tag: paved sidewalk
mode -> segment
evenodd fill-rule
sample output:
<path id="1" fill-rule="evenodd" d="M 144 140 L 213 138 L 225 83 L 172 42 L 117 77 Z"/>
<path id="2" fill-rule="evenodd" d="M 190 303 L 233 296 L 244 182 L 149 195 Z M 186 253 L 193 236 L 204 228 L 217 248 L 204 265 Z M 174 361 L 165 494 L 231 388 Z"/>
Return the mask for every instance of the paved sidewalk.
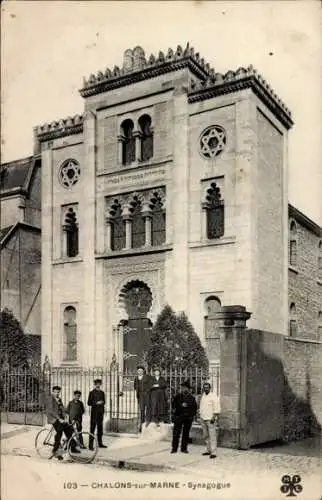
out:
<path id="1" fill-rule="evenodd" d="M 95 461 L 99 464 L 144 471 L 180 471 L 196 477 L 207 477 L 220 474 L 221 478 L 229 478 L 233 474 L 267 474 L 271 471 L 282 475 L 286 473 L 299 473 L 307 475 L 319 475 L 321 463 L 318 453 L 312 453 L 313 445 L 309 440 L 300 444 L 289 445 L 264 449 L 252 449 L 244 451 L 222 448 L 218 448 L 218 457 L 213 460 L 203 456 L 204 447 L 199 445 L 189 445 L 189 454 L 170 454 L 171 443 L 165 441 L 153 442 L 137 437 L 123 436 L 104 436 L 104 441 L 108 448 L 100 449 Z M 1 445 L 3 454 L 37 457 L 34 445 L 36 435 L 41 427 L 21 426 L 26 430 L 17 434 L 13 433 L 18 429 L 13 429 L 10 437 L 2 440 Z M 292 454 L 292 446 L 301 449 L 301 454 Z M 10 432 L 6 425 L 6 433 Z"/>

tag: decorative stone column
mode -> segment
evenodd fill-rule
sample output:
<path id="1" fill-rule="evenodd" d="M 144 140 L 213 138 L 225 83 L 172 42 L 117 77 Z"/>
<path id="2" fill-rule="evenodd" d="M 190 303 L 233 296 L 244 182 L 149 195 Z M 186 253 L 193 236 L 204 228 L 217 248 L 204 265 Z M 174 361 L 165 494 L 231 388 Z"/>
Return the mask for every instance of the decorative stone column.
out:
<path id="1" fill-rule="evenodd" d="M 105 251 L 108 252 L 112 250 L 112 219 L 108 214 L 105 218 Z"/>
<path id="2" fill-rule="evenodd" d="M 147 211 L 142 212 L 142 214 L 145 220 L 145 247 L 150 247 L 152 244 L 152 216 L 151 212 Z"/>
<path id="3" fill-rule="evenodd" d="M 130 216 L 131 215 L 126 215 L 122 218 L 125 222 L 125 249 L 129 250 L 130 249 L 132 248 L 132 220 Z"/>
<path id="4" fill-rule="evenodd" d="M 135 160 L 136 162 L 140 162 L 142 158 L 141 151 L 141 140 L 142 134 L 140 131 L 136 131 L 133 134 L 134 139 L 135 137 Z"/>
<path id="5" fill-rule="evenodd" d="M 245 449 L 250 448 L 247 439 L 246 416 L 246 399 L 247 351 L 246 322 L 250 317 L 252 313 L 247 312 L 244 306 L 237 305 L 235 306 L 223 306 L 220 312 L 217 313 L 217 317 L 220 321 L 221 352 L 220 365 L 220 422 L 219 443 L 224 447 L 230 448 Z"/>
<path id="6" fill-rule="evenodd" d="M 125 141 L 125 137 L 123 135 L 119 135 L 117 136 L 118 142 L 118 162 L 121 166 L 123 163 L 123 142 Z"/>
<path id="7" fill-rule="evenodd" d="M 62 258 L 67 257 L 67 235 L 68 227 L 67 225 L 63 225 L 62 227 L 63 231 L 62 238 Z"/>

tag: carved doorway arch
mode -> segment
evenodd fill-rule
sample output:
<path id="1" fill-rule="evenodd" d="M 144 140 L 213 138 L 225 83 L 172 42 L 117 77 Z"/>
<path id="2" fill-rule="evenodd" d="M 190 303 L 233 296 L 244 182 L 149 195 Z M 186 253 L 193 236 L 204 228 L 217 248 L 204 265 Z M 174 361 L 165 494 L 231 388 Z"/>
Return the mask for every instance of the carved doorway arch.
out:
<path id="1" fill-rule="evenodd" d="M 150 339 L 152 323 L 148 316 L 153 300 L 152 293 L 147 284 L 140 280 L 134 280 L 129 282 L 122 288 L 119 299 L 123 304 L 124 310 L 128 317 L 121 320 L 121 324 L 123 332 L 123 349 L 124 369 L 128 371 L 134 371 L 138 364 L 145 364 L 145 356 L 150 344 Z"/>

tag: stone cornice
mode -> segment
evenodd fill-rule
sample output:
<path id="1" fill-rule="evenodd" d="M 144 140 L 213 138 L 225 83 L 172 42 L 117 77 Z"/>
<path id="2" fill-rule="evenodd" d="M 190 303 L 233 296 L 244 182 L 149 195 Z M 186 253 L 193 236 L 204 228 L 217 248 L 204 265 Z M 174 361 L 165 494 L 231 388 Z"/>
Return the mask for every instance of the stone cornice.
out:
<path id="1" fill-rule="evenodd" d="M 138 67 L 134 66 L 130 69 L 126 67 L 120 68 L 116 65 L 113 70 L 107 68 L 104 73 L 100 71 L 95 75 L 93 74 L 86 80 L 84 77 L 83 87 L 79 91 L 82 97 L 86 98 L 93 95 L 108 91 L 162 75 L 171 72 L 187 68 L 196 76 L 202 80 L 214 75 L 214 71 L 210 66 L 188 43 L 184 51 L 179 44 L 176 51 L 168 48 L 167 55 L 160 51 L 158 57 L 151 55 L 146 61 L 143 49 L 139 48 L 141 52 L 141 58 Z"/>
<path id="2" fill-rule="evenodd" d="M 263 77 L 251 66 L 247 68 L 239 68 L 236 72 L 229 71 L 224 75 L 216 73 L 214 78 L 208 78 L 206 81 L 194 86 L 189 89 L 188 96 L 189 103 L 193 103 L 221 95 L 227 94 L 249 88 L 259 97 L 288 130 L 293 124 L 290 110 L 284 104 Z"/>
<path id="3" fill-rule="evenodd" d="M 74 117 L 70 117 L 56 121 L 36 127 L 37 136 L 40 142 L 44 142 L 67 136 L 83 133 L 83 129 L 84 115 L 75 115 Z"/>

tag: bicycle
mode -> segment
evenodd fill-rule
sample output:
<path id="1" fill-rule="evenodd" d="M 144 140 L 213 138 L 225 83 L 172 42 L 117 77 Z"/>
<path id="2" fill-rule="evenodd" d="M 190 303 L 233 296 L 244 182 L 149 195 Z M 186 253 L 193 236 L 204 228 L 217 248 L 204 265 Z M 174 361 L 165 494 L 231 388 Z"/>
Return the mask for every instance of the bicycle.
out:
<path id="1" fill-rule="evenodd" d="M 76 422 L 70 424 L 73 428 L 74 432 L 70 438 L 62 437 L 60 446 L 60 450 L 64 453 L 68 452 L 69 456 L 74 462 L 83 463 L 91 463 L 94 459 L 98 450 L 98 444 L 94 435 L 88 432 L 78 432 Z M 50 459 L 53 455 L 53 448 L 56 431 L 52 425 L 49 429 L 45 427 L 39 431 L 35 439 L 35 449 L 40 457 Z M 76 444 L 76 447 L 81 449 L 81 452 L 75 453 L 74 450 Z M 93 445 L 89 448 L 90 440 Z"/>

